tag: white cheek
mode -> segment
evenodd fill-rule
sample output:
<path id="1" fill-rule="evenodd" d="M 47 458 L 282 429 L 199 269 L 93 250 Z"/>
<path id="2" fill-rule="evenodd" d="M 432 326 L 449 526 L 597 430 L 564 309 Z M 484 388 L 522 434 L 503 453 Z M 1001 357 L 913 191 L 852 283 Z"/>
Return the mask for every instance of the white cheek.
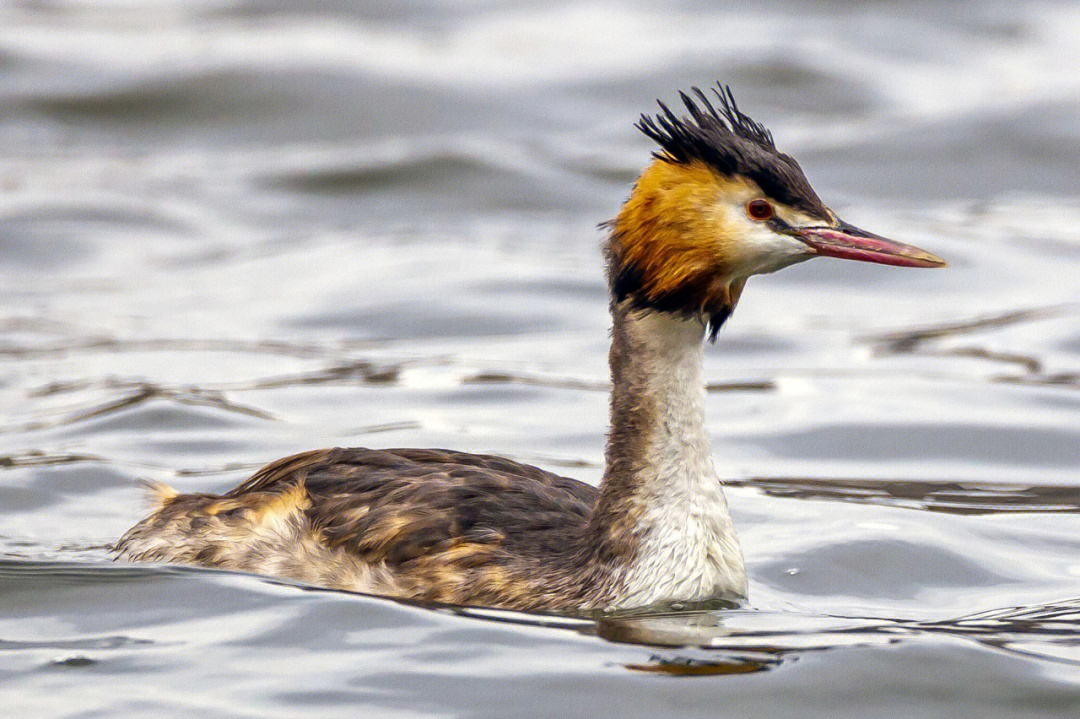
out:
<path id="1" fill-rule="evenodd" d="M 758 223 L 747 220 L 748 225 L 744 240 L 739 264 L 740 274 L 748 275 L 770 273 L 815 256 L 810 247 L 794 238 L 781 235 L 771 230 L 763 223 Z"/>

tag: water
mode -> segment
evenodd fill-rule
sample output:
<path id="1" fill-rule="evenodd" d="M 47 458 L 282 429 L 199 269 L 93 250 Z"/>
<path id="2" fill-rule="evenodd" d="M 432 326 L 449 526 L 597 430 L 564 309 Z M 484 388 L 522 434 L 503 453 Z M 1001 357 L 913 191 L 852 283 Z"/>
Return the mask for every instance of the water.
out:
<path id="1" fill-rule="evenodd" d="M 0 673 L 6 717 L 567 716 L 1075 716 L 1080 710 L 1080 241 L 1079 9 L 1066 3 L 711 3 L 321 3 L 56 1 L 0 3 Z M 104 549 L 145 511 L 139 479 L 163 480 L 183 491 L 224 491 L 265 461 L 299 450 L 335 445 L 438 446 L 497 452 L 596 483 L 606 418 L 606 311 L 596 223 L 613 215 L 651 147 L 630 125 L 656 99 L 718 78 L 733 84 L 744 107 L 772 127 L 782 148 L 798 156 L 821 195 L 852 222 L 945 255 L 948 271 L 906 271 L 820 259 L 753 282 L 707 360 L 709 426 L 747 556 L 752 596 L 740 610 L 592 623 L 498 612 L 422 607 L 220 572 L 113 565 Z"/>

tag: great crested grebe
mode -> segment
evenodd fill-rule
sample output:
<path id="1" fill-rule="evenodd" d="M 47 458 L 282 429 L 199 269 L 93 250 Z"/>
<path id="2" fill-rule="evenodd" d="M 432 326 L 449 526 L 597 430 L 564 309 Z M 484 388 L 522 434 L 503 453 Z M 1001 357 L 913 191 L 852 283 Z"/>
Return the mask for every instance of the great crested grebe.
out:
<path id="1" fill-rule="evenodd" d="M 224 495 L 184 494 L 159 486 L 157 510 L 127 532 L 114 548 L 121 558 L 216 567 L 285 577 L 328 587 L 437 602 L 528 610 L 590 611 L 745 597 L 748 586 L 742 554 L 712 458 L 704 421 L 703 340 L 713 340 L 738 301 L 746 280 L 820 255 L 916 268 L 945 265 L 939 257 L 847 225 L 822 203 L 794 159 L 778 151 L 770 132 L 739 110 L 729 89 L 718 85 L 715 104 L 699 89 L 679 94 L 689 116 L 679 117 L 661 102 L 659 115 L 641 117 L 637 127 L 661 146 L 609 228 L 606 252 L 613 326 L 609 361 L 613 384 L 605 468 L 599 488 L 500 457 L 437 449 L 322 449 L 279 459 Z"/>

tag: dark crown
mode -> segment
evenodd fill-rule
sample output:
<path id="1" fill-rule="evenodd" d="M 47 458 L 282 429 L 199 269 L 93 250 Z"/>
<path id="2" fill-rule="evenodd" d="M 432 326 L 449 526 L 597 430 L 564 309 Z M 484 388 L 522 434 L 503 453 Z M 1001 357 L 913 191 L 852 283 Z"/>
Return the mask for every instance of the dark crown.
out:
<path id="1" fill-rule="evenodd" d="M 681 91 L 680 97 L 690 117 L 679 117 L 662 102 L 657 100 L 662 112 L 656 116 L 642 115 L 636 126 L 661 146 L 662 151 L 654 154 L 661 160 L 686 164 L 697 161 L 707 164 L 724 176 L 741 176 L 753 181 L 771 198 L 817 217 L 829 218 L 828 211 L 809 183 L 798 164 L 792 157 L 777 150 L 771 132 L 739 109 L 729 87 L 719 84 L 713 91 L 719 103 L 717 108 L 705 93 L 696 87 L 690 88 L 696 99 Z"/>

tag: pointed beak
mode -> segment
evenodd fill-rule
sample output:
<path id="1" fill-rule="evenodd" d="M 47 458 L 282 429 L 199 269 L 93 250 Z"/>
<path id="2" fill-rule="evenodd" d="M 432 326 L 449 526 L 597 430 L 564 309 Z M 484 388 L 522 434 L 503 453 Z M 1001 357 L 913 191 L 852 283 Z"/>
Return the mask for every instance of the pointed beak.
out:
<path id="1" fill-rule="evenodd" d="M 793 227 L 790 231 L 792 235 L 806 244 L 818 255 L 904 267 L 936 268 L 946 266 L 945 260 L 933 254 L 912 246 L 890 240 L 840 221 L 837 226 Z"/>

